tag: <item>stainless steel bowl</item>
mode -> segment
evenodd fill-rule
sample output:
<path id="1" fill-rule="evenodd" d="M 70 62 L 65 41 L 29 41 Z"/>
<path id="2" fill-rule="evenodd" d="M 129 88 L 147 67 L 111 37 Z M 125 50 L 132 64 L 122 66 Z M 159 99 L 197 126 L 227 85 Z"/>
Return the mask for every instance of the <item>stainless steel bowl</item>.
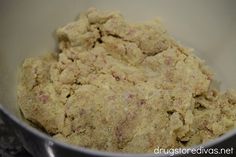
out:
<path id="1" fill-rule="evenodd" d="M 79 12 L 84 11 L 90 6 L 94 6 L 100 9 L 116 10 L 120 10 L 129 21 L 143 21 L 160 16 L 170 33 L 184 44 L 196 49 L 196 53 L 207 62 L 217 74 L 216 78 L 222 81 L 221 88 L 236 88 L 236 52 L 236 1 L 232 0 L 180 0 L 176 1 L 156 0 L 128 0 L 130 1 L 121 0 L 117 1 L 113 0 L 53 0 L 49 1 L 45 0 L 38 1 L 24 0 L 1 0 L 0 9 L 0 101 L 0 115 L 6 123 L 14 129 L 17 135 L 24 145 L 26 149 L 36 157 L 62 157 L 91 156 L 162 156 L 164 155 L 144 154 L 122 154 L 103 152 L 72 146 L 58 142 L 45 134 L 31 127 L 22 120 L 16 102 L 16 92 L 17 70 L 24 58 L 31 56 L 36 56 L 49 51 L 54 51 L 55 45 L 55 41 L 53 37 L 53 33 L 56 28 L 65 24 L 75 19 Z M 236 148 L 236 129 L 206 144 L 195 147 L 205 146 L 205 148 L 212 147 L 232 147 Z M 188 156 L 195 156 L 192 153 Z"/>

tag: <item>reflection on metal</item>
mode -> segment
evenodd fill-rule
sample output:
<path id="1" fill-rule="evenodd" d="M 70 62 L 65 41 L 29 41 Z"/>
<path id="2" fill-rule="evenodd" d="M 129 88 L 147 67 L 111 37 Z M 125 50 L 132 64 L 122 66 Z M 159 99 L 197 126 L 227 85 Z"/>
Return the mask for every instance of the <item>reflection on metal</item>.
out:
<path id="1" fill-rule="evenodd" d="M 53 143 L 52 141 L 49 141 L 47 145 L 45 145 L 48 155 L 48 157 L 55 157 L 55 156 L 54 152 L 52 148 L 54 144 Z"/>

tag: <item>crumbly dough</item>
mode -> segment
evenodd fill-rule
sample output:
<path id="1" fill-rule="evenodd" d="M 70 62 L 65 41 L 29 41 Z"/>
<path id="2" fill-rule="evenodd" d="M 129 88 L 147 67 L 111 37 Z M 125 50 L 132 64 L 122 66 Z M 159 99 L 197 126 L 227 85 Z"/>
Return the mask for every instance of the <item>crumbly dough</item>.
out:
<path id="1" fill-rule="evenodd" d="M 212 84 L 214 77 L 202 60 L 194 55 L 191 49 L 182 46 L 170 36 L 160 22 L 156 20 L 140 24 L 133 24 L 127 23 L 119 12 L 101 11 L 91 7 L 86 13 L 81 14 L 78 20 L 58 29 L 56 33 L 59 41 L 59 53 L 55 55 L 49 54 L 42 57 L 26 58 L 22 66 L 18 92 L 18 102 L 24 117 L 43 128 L 55 138 L 71 144 L 94 149 L 116 152 L 125 152 L 138 153 L 153 152 L 154 147 L 167 148 L 187 147 L 206 142 L 219 136 L 236 126 L 236 92 L 231 89 L 222 94 Z"/>

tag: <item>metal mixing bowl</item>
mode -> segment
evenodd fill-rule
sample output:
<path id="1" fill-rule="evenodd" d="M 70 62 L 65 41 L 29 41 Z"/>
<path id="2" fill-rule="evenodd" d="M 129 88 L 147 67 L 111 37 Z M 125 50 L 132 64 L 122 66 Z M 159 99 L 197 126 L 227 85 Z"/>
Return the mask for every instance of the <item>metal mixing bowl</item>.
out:
<path id="1" fill-rule="evenodd" d="M 129 21 L 137 22 L 155 18 L 156 16 L 160 16 L 170 33 L 184 44 L 188 46 L 196 49 L 197 55 L 206 60 L 206 63 L 211 66 L 216 75 L 217 79 L 222 81 L 221 88 L 236 88 L 236 27 L 236 1 L 232 0 L 168 0 L 127 0 L 121 0 L 117 1 L 113 0 L 44 0 L 37 1 L 27 0 L 0 0 L 0 92 L 0 115 L 8 125 L 12 127 L 27 150 L 36 157 L 57 157 L 100 156 L 162 156 L 164 155 L 144 154 L 123 154 L 103 152 L 72 146 L 62 143 L 56 141 L 47 135 L 30 126 L 22 120 L 16 102 L 16 92 L 17 70 L 24 58 L 31 56 L 38 56 L 42 53 L 54 51 L 55 47 L 55 40 L 52 34 L 56 28 L 74 20 L 78 13 L 85 10 L 91 6 L 94 6 L 100 9 L 111 10 L 120 10 Z M 201 146 L 208 147 L 236 147 L 236 129 L 220 137 Z"/>

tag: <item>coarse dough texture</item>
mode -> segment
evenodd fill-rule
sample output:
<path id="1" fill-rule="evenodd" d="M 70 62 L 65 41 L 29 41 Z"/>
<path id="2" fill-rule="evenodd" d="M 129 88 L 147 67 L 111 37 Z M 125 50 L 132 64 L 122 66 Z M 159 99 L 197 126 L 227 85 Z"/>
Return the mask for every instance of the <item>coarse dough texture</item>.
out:
<path id="1" fill-rule="evenodd" d="M 21 69 L 21 75 L 18 88 L 18 102 L 24 117 L 43 128 L 55 138 L 71 144 L 89 148 L 114 152 L 123 152 L 140 153 L 153 152 L 153 148 L 173 148 L 193 146 L 213 139 L 223 134 L 236 126 L 236 94 L 233 89 L 222 93 L 212 85 L 213 75 L 203 61 L 192 53 L 192 49 L 186 48 L 173 39 L 158 20 L 137 24 L 127 23 L 119 12 L 101 11 L 91 7 L 87 12 L 81 14 L 78 20 L 58 29 L 56 33 L 59 41 L 58 47 L 59 51 L 56 55 L 49 54 L 45 56 L 25 59 Z"/>

